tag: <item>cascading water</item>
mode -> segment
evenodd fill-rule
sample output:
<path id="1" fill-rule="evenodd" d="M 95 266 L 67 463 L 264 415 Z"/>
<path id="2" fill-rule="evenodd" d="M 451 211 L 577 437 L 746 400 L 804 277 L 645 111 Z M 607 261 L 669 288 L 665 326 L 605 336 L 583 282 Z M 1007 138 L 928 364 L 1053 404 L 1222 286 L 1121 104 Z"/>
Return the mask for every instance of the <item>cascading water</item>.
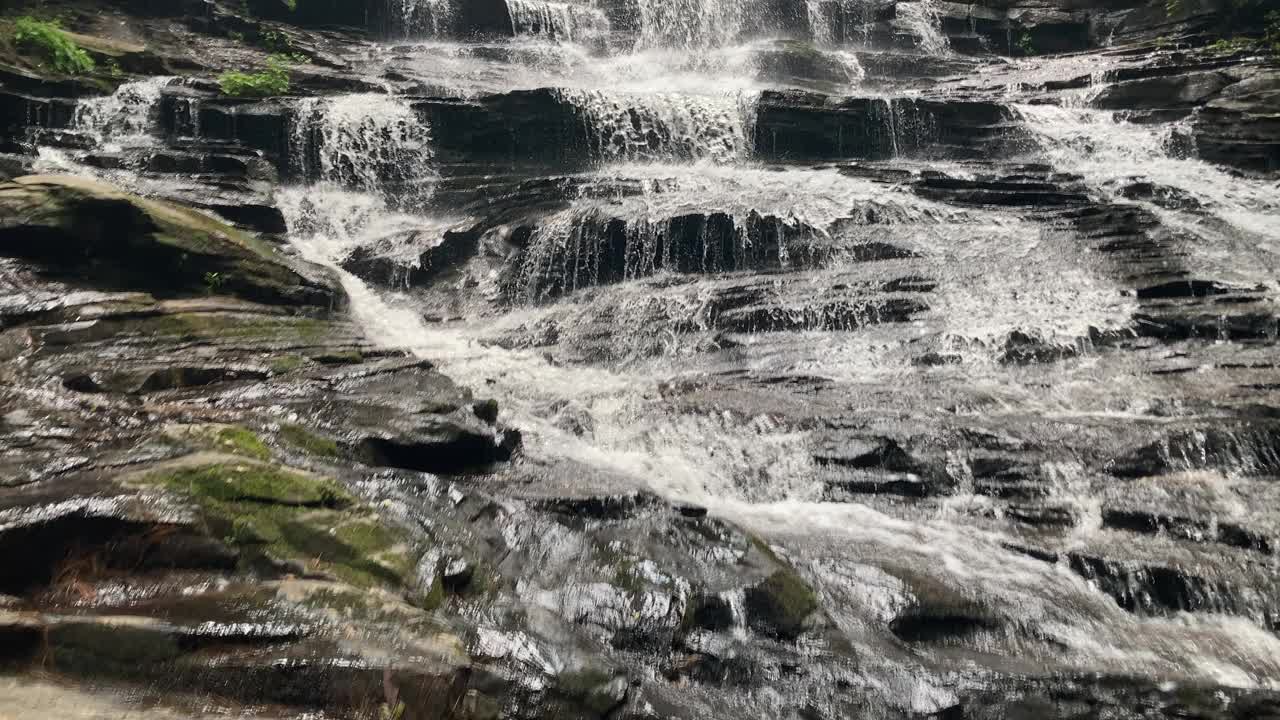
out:
<path id="1" fill-rule="evenodd" d="M 151 142 L 159 127 L 159 104 L 163 90 L 179 80 L 172 77 L 159 76 L 124 83 L 111 95 L 86 99 L 78 102 L 72 124 L 76 129 L 92 134 L 100 141 L 117 147 L 123 144 Z"/>
<path id="2" fill-rule="evenodd" d="M 637 0 L 640 31 L 637 45 L 643 48 L 662 47 L 678 47 L 690 49 L 730 45 L 737 41 L 751 13 L 759 9 L 758 4 L 749 0 Z"/>
<path id="3" fill-rule="evenodd" d="M 404 100 L 382 94 L 359 94 L 299 101 L 293 114 L 291 128 L 291 153 L 298 177 L 371 193 L 394 188 L 390 193 L 398 204 L 405 206 L 419 205 L 431 196 L 434 176 L 431 166 L 430 130 Z"/>
<path id="4" fill-rule="evenodd" d="M 903 26 L 911 32 L 919 41 L 918 50 L 924 54 L 937 56 L 945 54 L 949 48 L 948 39 L 940 32 L 937 14 L 931 0 L 916 0 L 912 2 L 903 2 L 896 5 L 897 16 Z"/>
<path id="5" fill-rule="evenodd" d="M 391 34 L 404 38 L 429 37 L 439 37 L 447 35 L 453 28 L 454 11 L 453 0 L 387 0 L 388 29 Z"/>
<path id="6" fill-rule="evenodd" d="M 868 40 L 876 13 L 885 6 L 876 0 L 806 0 L 805 9 L 814 40 L 821 45 L 833 45 L 845 42 L 857 41 L 865 44 Z M 933 35 L 937 31 L 930 27 L 929 32 Z"/>
<path id="7" fill-rule="evenodd" d="M 605 40 L 610 31 L 610 25 L 607 17 L 595 7 L 567 2 L 550 2 L 546 0 L 507 0 L 506 4 L 513 23 L 513 30 L 516 35 L 535 35 L 563 41 L 583 43 Z"/>
<path id="8" fill-rule="evenodd" d="M 1122 198 L 1126 188 L 1142 180 L 1173 191 L 1180 196 L 1175 205 L 1147 206 L 1173 226 L 1205 238 L 1205 242 L 1190 244 L 1189 251 L 1203 262 L 1205 268 L 1222 269 L 1230 267 L 1237 276 L 1243 268 L 1251 271 L 1238 279 L 1248 282 L 1270 282 L 1280 270 L 1280 229 L 1274 221 L 1280 210 L 1277 182 L 1236 175 L 1189 156 L 1179 126 L 1146 126 L 1127 122 L 1116 113 L 1094 109 L 1021 104 L 1015 110 L 1036 136 L 1040 150 L 1056 167 L 1081 174 L 1113 198 Z M 1252 257 L 1254 262 L 1241 264 L 1240 257 Z"/>
<path id="9" fill-rule="evenodd" d="M 814 459 L 826 433 L 784 422 L 791 398 L 755 389 L 704 390 L 744 414 L 683 408 L 650 390 L 717 373 L 811 374 L 845 385 L 856 403 L 885 402 L 867 383 L 894 387 L 919 373 L 906 349 L 923 341 L 963 363 L 958 390 L 891 393 L 894 403 L 963 407 L 998 385 L 1003 412 L 1095 413 L 1091 397 L 1042 397 L 1003 366 L 1004 340 L 1030 328 L 1047 341 L 1068 344 L 1095 331 L 1123 331 L 1134 309 L 1113 281 L 1089 268 L 1089 254 L 1015 214 L 970 212 L 922 200 L 894 184 L 846 177 L 835 171 L 749 168 L 753 108 L 715 88 L 720 78 L 737 83 L 753 66 L 734 48 L 755 8 L 743 2 L 640 2 L 638 51 L 606 60 L 598 78 L 590 64 L 557 66 L 558 97 L 578 110 L 600 164 L 569 204 L 543 216 L 519 248 L 519 271 L 506 281 L 478 278 L 480 287 L 507 282 L 504 312 L 440 327 L 422 323 L 413 296 L 374 292 L 349 274 L 344 276 L 364 318 L 383 343 L 409 347 L 470 384 L 484 384 L 503 397 L 507 420 L 526 430 L 527 453 L 541 461 L 568 460 L 620 474 L 672 500 L 701 505 L 815 560 L 806 566 L 825 591 L 848 599 L 832 616 L 865 655 L 885 655 L 886 646 L 864 631 L 868 609 L 865 582 L 891 556 L 947 586 L 963 586 L 1007 609 L 1006 623 L 1044 628 L 1039 639 L 991 639 L 1039 660 L 1102 672 L 1168 672 L 1189 655 L 1200 659 L 1189 675 L 1254 685 L 1276 669 L 1268 654 L 1276 642 L 1251 626 L 1205 620 L 1179 623 L 1133 618 L 1080 577 L 1008 550 L 1009 537 L 966 528 L 965 516 L 984 512 L 969 458 L 956 452 L 947 469 L 966 491 L 929 518 L 899 519 L 891 507 L 825 500 L 842 471 Z M 311 259 L 337 264 L 356 247 L 380 247 L 401 221 L 440 236 L 446 224 L 403 217 L 381 228 L 375 213 L 349 213 L 340 202 L 313 202 L 298 192 L 283 199 L 296 242 Z M 926 149 L 938 131 L 909 98 L 872 103 L 888 134 L 888 155 L 912 174 L 947 166 L 914 167 L 905 158 Z M 933 712 L 954 699 L 949 689 L 909 661 L 885 660 L 868 681 L 914 712 Z M 899 5 L 898 21 L 921 40 L 918 52 L 943 55 L 947 48 L 929 5 Z M 574 38 L 564 17 L 522 7 L 517 28 L 565 42 Z M 1077 479 L 1063 481 L 1063 501 L 1096 514 L 1097 502 Z M 898 296 L 937 284 L 924 307 Z M 555 410 L 567 401 L 583 420 L 564 425 Z M 901 603 L 900 590 L 883 589 L 871 605 Z M 328 215 L 369 217 L 352 225 L 315 222 Z M 814 32 L 821 43 L 836 43 L 830 22 Z M 547 358 L 553 353 L 577 361 L 567 367 Z M 842 24 L 857 9 L 840 3 Z M 680 75 L 645 76 L 676 67 Z M 1067 463 L 1053 472 L 1075 477 Z M 1036 129 L 1030 109 L 1021 118 Z"/>
<path id="10" fill-rule="evenodd" d="M 605 160 L 675 159 L 729 161 L 743 157 L 748 148 L 749 105 L 735 95 L 699 96 L 661 93 L 629 94 L 566 90 L 561 92 L 562 97 L 580 109 L 593 141 L 595 154 Z"/>

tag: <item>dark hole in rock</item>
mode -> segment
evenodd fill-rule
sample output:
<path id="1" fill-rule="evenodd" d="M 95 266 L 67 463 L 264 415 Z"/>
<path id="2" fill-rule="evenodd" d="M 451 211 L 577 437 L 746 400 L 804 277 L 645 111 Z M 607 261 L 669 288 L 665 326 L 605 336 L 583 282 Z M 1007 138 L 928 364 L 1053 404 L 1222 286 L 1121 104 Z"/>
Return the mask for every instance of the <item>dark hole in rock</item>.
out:
<path id="1" fill-rule="evenodd" d="M 229 569 L 235 567 L 236 555 L 214 540 L 193 534 L 183 526 L 169 524 L 138 522 L 118 518 L 72 513 L 44 522 L 14 528 L 0 534 L 0 554 L 5 560 L 0 566 L 0 593 L 22 595 L 59 583 L 73 583 L 82 576 L 105 570 L 135 571 L 156 568 L 196 568 Z"/>

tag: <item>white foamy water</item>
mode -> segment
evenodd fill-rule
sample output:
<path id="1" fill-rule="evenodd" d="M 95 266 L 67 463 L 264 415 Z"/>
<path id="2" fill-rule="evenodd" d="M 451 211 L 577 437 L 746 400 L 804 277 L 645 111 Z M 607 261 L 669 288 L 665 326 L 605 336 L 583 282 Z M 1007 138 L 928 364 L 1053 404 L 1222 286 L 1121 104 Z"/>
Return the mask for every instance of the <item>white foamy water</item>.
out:
<path id="1" fill-rule="evenodd" d="M 1201 160 L 1180 156 L 1173 148 L 1180 127 L 1167 124 L 1141 125 L 1124 121 L 1120 114 L 1108 111 L 1041 105 L 1016 105 L 1016 112 L 1038 139 L 1041 153 L 1058 169 L 1083 175 L 1089 183 L 1120 202 L 1127 202 L 1120 194 L 1128 184 L 1145 181 L 1180 194 L 1184 210 L 1145 204 L 1168 225 L 1203 240 L 1189 245 L 1202 270 L 1229 270 L 1236 275 L 1253 268 L 1257 273 L 1239 278 L 1272 284 L 1280 269 L 1280 181 L 1242 176 Z M 1252 262 L 1242 262 L 1241 257 L 1252 257 Z"/>
<path id="2" fill-rule="evenodd" d="M 302 99 L 297 102 L 291 124 L 291 158 L 299 175 L 372 193 L 394 184 L 397 202 L 404 204 L 420 203 L 430 195 L 436 177 L 431 165 L 430 130 L 404 99 L 384 94 L 354 94 L 342 96 Z"/>
<path id="3" fill-rule="evenodd" d="M 390 31 L 394 34 L 404 38 L 427 37 L 438 37 L 446 35 L 453 29 L 452 24 L 454 17 L 453 0 L 386 0 L 389 13 Z"/>
<path id="4" fill-rule="evenodd" d="M 159 130 L 159 106 L 163 89 L 180 81 L 173 77 L 158 76 L 124 83 L 112 95 L 82 99 L 77 103 L 72 125 L 77 129 L 90 133 L 107 149 L 118 149 L 125 145 L 151 144 Z"/>
<path id="5" fill-rule="evenodd" d="M 643 48 L 662 47 L 700 48 L 730 45 L 738 39 L 749 13 L 758 12 L 761 8 L 759 3 L 748 0 L 637 0 L 640 23 L 639 46 Z"/>
<path id="6" fill-rule="evenodd" d="M 743 158 L 749 153 L 749 131 L 754 105 L 752 98 L 734 94 L 720 95 L 683 95 L 671 93 L 623 94 L 609 92 L 564 90 L 559 93 L 561 98 L 578 108 L 592 132 L 594 156 L 606 161 L 629 160 L 708 160 L 725 162 Z"/>
<path id="7" fill-rule="evenodd" d="M 607 36 L 611 29 L 608 19 L 600 10 L 590 5 L 571 2 L 540 0 L 505 0 L 512 20 L 515 35 L 538 35 L 557 40 L 581 43 L 602 42 Z"/>
<path id="8" fill-rule="evenodd" d="M 941 33 L 938 12 L 931 0 L 914 0 L 910 2 L 898 2 L 895 7 L 898 21 L 908 30 L 919 39 L 918 50 L 924 54 L 936 56 L 944 55 L 949 52 L 949 43 L 945 35 Z"/>

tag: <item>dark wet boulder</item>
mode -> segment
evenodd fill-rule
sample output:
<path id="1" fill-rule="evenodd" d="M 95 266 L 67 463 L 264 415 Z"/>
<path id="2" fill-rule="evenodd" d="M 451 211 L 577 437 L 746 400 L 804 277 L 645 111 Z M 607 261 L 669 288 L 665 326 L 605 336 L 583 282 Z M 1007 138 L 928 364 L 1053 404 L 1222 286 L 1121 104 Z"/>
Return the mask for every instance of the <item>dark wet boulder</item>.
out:
<path id="1" fill-rule="evenodd" d="M 382 7 L 382 3 L 349 2 L 345 0 L 249 0 L 243 7 L 248 9 L 253 17 L 281 22 L 286 22 L 308 27 L 320 27 L 343 26 L 364 28 L 376 19 L 376 14 Z"/>
<path id="2" fill-rule="evenodd" d="M 733 626 L 734 622 L 733 610 L 730 604 L 725 598 L 714 595 L 698 595 L 691 598 L 687 605 L 683 624 L 686 629 L 700 629 L 719 632 L 727 630 Z"/>
<path id="3" fill-rule="evenodd" d="M 1172 109 L 1189 110 L 1204 103 L 1235 82 L 1237 78 L 1217 70 L 1141 78 L 1113 84 L 1103 89 L 1091 104 L 1097 107 L 1106 109 L 1145 110 Z"/>
<path id="4" fill-rule="evenodd" d="M 821 94 L 796 91 L 765 91 L 758 102 L 754 141 L 756 153 L 763 157 L 782 160 L 857 159 L 879 160 L 898 157 L 977 158 L 1012 149 L 1012 143 L 1022 136 L 1011 122 L 1010 110 L 996 103 L 961 100 L 924 100 L 911 98 L 861 97 L 832 98 Z"/>
<path id="5" fill-rule="evenodd" d="M 911 596 L 909 603 L 897 613 L 890 622 L 889 629 L 897 637 L 905 642 L 916 643 L 945 642 L 979 632 L 997 628 L 1000 624 L 993 612 L 958 588 L 952 588 L 929 576 L 915 572 L 899 570 L 897 574 L 903 582 L 904 588 Z"/>
<path id="6" fill-rule="evenodd" d="M 281 256 L 255 238 L 202 214 L 174 204 L 134 196 L 99 182 L 70 177 L 28 176 L 0 186 L 0 255 L 30 260 L 52 276 L 72 278 L 101 288 L 140 290 L 171 297 L 223 294 L 269 303 L 338 307 L 346 300 L 336 281 L 323 271 Z"/>
<path id="7" fill-rule="evenodd" d="M 1076 356 L 1079 352 L 1076 346 L 1056 343 L 1016 329 L 1006 336 L 1003 350 L 999 357 L 1002 364 L 1025 365 L 1039 363 L 1050 363 Z"/>
<path id="8" fill-rule="evenodd" d="M 805 630 L 805 620 L 818 609 L 817 597 L 812 588 L 793 570 L 785 568 L 776 571 L 764 580 L 746 591 L 744 604 L 749 625 L 757 631 L 782 639 L 793 640 Z"/>
<path id="9" fill-rule="evenodd" d="M 853 86 L 859 79 L 849 64 L 836 54 L 823 51 L 810 43 L 792 40 L 776 42 L 757 52 L 755 58 L 756 67 L 760 78 L 767 81 L 802 85 L 819 84 L 829 84 L 840 90 Z"/>
<path id="10" fill-rule="evenodd" d="M 481 470 L 495 463 L 510 460 L 518 445 L 518 434 L 510 431 L 496 433 L 486 425 L 457 418 L 431 415 L 420 418 L 414 425 L 398 433 L 373 433 L 360 438 L 354 445 L 354 455 L 362 461 L 371 464 L 442 474 L 450 474 Z"/>
<path id="11" fill-rule="evenodd" d="M 1274 171 L 1280 168 L 1280 71 L 1269 69 L 1259 71 L 1222 91 L 1199 110 L 1195 117 L 1193 132 L 1196 150 L 1202 159 L 1252 171 Z"/>

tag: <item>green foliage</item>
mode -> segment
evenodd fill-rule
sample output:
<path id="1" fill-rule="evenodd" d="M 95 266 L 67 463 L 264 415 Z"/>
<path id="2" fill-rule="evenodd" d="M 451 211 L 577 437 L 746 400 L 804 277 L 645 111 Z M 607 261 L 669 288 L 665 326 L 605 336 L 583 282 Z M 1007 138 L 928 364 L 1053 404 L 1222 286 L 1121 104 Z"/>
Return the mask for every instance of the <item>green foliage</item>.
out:
<path id="1" fill-rule="evenodd" d="M 225 283 L 225 278 L 221 273 L 215 272 L 205 272 L 203 279 L 207 291 L 211 294 L 215 293 L 222 288 Z"/>
<path id="2" fill-rule="evenodd" d="M 287 424 L 281 426 L 280 435 L 286 442 L 314 455 L 325 457 L 337 457 L 339 453 L 338 445 L 335 441 L 316 435 L 300 425 Z"/>
<path id="3" fill-rule="evenodd" d="M 268 30 L 260 34 L 260 45 L 270 51 L 278 53 L 290 53 L 293 49 L 293 43 L 291 38 L 285 33 L 274 30 Z"/>
<path id="4" fill-rule="evenodd" d="M 296 12 L 298 5 L 298 0 L 284 0 L 286 7 L 292 12 Z"/>
<path id="5" fill-rule="evenodd" d="M 1208 46 L 1209 51 L 1216 55 L 1233 55 L 1252 51 L 1269 53 L 1280 57 L 1280 9 L 1266 14 L 1262 37 L 1258 39 L 1243 37 L 1220 38 Z M 1235 0 L 1239 2 L 1248 2 L 1248 0 Z"/>
<path id="6" fill-rule="evenodd" d="M 1280 56 L 1280 10 L 1274 10 L 1276 0 L 1230 0 L 1222 13 L 1220 26 L 1224 32 L 1242 31 L 1250 35 L 1255 34 L 1259 17 L 1262 23 L 1260 39 L 1243 36 L 1221 37 L 1208 46 L 1208 50 L 1215 55 L 1231 55 L 1243 52 L 1256 51 L 1266 52 Z M 1191 9 L 1186 0 L 1165 0 L 1165 12 L 1170 19 L 1187 15 Z"/>
<path id="7" fill-rule="evenodd" d="M 1017 46 L 1021 53 L 1028 56 L 1037 54 L 1031 37 L 1029 33 L 1024 33 L 1020 38 L 1017 44 Z"/>
<path id="8" fill-rule="evenodd" d="M 96 68 L 93 59 L 71 39 L 69 35 L 61 29 L 56 21 L 40 21 L 27 15 L 15 21 L 13 40 L 19 49 L 39 55 L 59 73 L 67 75 L 79 75 L 91 72 Z"/>
<path id="9" fill-rule="evenodd" d="M 224 94 L 235 97 L 267 97 L 287 94 L 291 86 L 290 72 L 286 64 L 293 59 L 278 55 L 272 55 L 268 58 L 266 70 L 256 73 L 246 73 L 234 71 L 225 73 L 219 77 L 219 83 Z"/>
<path id="10" fill-rule="evenodd" d="M 1209 50 L 1216 55 L 1231 55 L 1252 50 L 1255 46 L 1255 42 L 1245 38 L 1232 38 L 1230 39 L 1222 38 L 1217 40 L 1209 46 Z"/>
<path id="11" fill-rule="evenodd" d="M 260 460 L 266 460 L 270 458 L 271 454 L 269 449 L 255 433 L 243 427 L 227 427 L 217 433 L 217 444 L 222 448 L 234 453 L 254 458 Z"/>

